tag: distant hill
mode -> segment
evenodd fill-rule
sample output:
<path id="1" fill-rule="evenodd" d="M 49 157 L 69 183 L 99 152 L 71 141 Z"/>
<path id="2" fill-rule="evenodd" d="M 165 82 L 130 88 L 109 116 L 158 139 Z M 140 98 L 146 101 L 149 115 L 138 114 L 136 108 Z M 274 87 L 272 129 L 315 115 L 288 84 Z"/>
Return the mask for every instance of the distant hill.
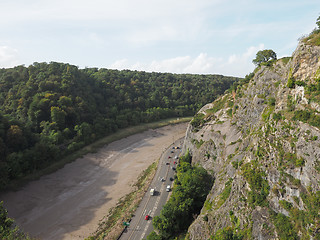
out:
<path id="1" fill-rule="evenodd" d="M 69 64 L 52 62 L 50 63 L 35 63 L 29 67 L 19 66 L 8 69 L 0 69 L 0 185 L 3 189 L 10 181 L 43 168 L 78 149 L 104 136 L 117 131 L 117 129 L 171 117 L 190 116 L 200 109 L 206 102 L 212 101 L 240 78 L 219 75 L 198 75 L 186 74 L 152 73 L 125 70 L 121 71 L 115 70 L 91 68 L 81 69 Z"/>

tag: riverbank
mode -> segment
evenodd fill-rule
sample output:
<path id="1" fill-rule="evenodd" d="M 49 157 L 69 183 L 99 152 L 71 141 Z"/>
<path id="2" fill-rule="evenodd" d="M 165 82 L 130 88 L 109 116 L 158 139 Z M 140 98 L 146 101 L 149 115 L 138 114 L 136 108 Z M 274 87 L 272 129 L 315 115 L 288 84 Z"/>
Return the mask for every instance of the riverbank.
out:
<path id="1" fill-rule="evenodd" d="M 134 184 L 141 172 L 158 159 L 165 148 L 176 139 L 184 136 L 187 127 L 187 123 L 173 125 L 152 129 L 120 139 L 102 147 L 98 150 L 93 146 L 88 146 L 88 151 L 97 151 L 93 153 L 89 153 L 66 165 L 57 171 L 31 182 L 17 192 L 10 192 L 3 194 L 1 198 L 11 217 L 15 218 L 18 225 L 32 236 L 42 239 L 84 239 L 96 230 L 99 223 L 111 208 L 115 207 L 119 199 L 125 196 L 134 190 Z"/>

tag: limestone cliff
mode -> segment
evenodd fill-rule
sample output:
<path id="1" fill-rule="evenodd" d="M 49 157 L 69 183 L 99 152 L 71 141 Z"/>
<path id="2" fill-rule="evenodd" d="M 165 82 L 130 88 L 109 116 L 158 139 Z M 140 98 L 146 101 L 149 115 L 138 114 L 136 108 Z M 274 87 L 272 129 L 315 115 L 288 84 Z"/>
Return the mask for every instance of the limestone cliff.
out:
<path id="1" fill-rule="evenodd" d="M 250 78 L 238 87 L 236 91 L 228 93 L 213 102 L 203 107 L 190 123 L 185 138 L 183 152 L 189 149 L 194 164 L 200 164 L 214 175 L 215 181 L 200 214 L 190 227 L 186 239 L 209 239 L 215 237 L 227 235 L 235 237 L 227 239 L 320 239 L 320 183 L 320 73 L 320 47 L 310 45 L 300 42 L 292 57 L 280 59 L 270 64 L 258 67 Z"/>

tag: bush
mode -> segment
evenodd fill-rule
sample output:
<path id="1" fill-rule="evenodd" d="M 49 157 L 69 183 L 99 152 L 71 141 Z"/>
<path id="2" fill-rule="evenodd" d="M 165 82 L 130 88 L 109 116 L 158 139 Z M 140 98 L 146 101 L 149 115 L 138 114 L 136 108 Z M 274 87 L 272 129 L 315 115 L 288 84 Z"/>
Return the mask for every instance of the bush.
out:
<path id="1" fill-rule="evenodd" d="M 292 203 L 289 202 L 284 200 L 279 200 L 280 207 L 281 205 L 285 210 L 290 211 L 290 210 L 292 207 Z"/>
<path id="2" fill-rule="evenodd" d="M 242 166 L 243 175 L 248 182 L 250 186 L 251 190 L 248 195 L 248 202 L 254 206 L 266 206 L 267 204 L 266 199 L 269 193 L 270 186 L 265 178 L 265 173 L 254 164 L 248 163 Z"/>
<path id="3" fill-rule="evenodd" d="M 281 120 L 282 116 L 281 113 L 274 113 L 272 117 L 273 119 L 273 120 L 277 121 Z"/>
<path id="4" fill-rule="evenodd" d="M 296 167 L 300 167 L 304 166 L 305 162 L 303 158 L 298 158 L 300 159 L 296 159 L 295 164 Z"/>
<path id="5" fill-rule="evenodd" d="M 290 88 L 294 88 L 295 86 L 295 79 L 291 77 L 288 79 L 287 86 Z"/>
<path id="6" fill-rule="evenodd" d="M 147 240 L 162 240 L 163 238 L 155 233 L 153 230 L 147 237 Z"/>
<path id="7" fill-rule="evenodd" d="M 196 114 L 190 123 L 194 128 L 196 128 L 204 124 L 205 123 L 204 119 L 205 115 L 201 113 L 197 113 L 199 114 Z"/>
<path id="8" fill-rule="evenodd" d="M 245 234 L 244 233 L 240 231 L 240 232 L 235 229 L 231 227 L 225 227 L 227 228 L 219 229 L 213 237 L 212 239 L 217 240 L 241 240 L 243 239 Z"/>
<path id="9" fill-rule="evenodd" d="M 271 212 L 272 219 L 274 224 L 280 240 L 284 240 L 291 239 L 293 240 L 298 239 L 297 233 L 296 233 L 294 228 L 288 217 L 287 217 L 283 214 L 279 213 Z"/>
<path id="10" fill-rule="evenodd" d="M 226 183 L 225 182 L 225 187 L 221 194 L 220 193 L 220 198 L 217 204 L 217 208 L 220 208 L 229 197 L 231 192 L 233 179 L 231 178 L 230 177 Z"/>
<path id="11" fill-rule="evenodd" d="M 276 100 L 274 97 L 270 97 L 268 100 L 268 105 L 271 106 L 275 106 Z"/>
<path id="12" fill-rule="evenodd" d="M 299 120 L 303 122 L 307 122 L 310 118 L 311 117 L 311 113 L 305 110 L 298 110 L 294 112 L 294 118 L 292 119 L 297 120 Z"/>

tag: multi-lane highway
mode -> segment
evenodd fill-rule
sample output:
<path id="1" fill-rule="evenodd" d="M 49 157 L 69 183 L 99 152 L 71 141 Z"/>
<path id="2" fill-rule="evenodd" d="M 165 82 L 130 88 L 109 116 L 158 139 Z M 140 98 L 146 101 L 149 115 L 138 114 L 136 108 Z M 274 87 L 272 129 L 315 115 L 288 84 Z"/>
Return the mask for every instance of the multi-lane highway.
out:
<path id="1" fill-rule="evenodd" d="M 175 141 L 171 146 L 167 148 L 160 158 L 158 168 L 154 178 L 147 192 L 141 202 L 133 218 L 131 219 L 130 224 L 126 229 L 122 235 L 120 239 L 123 240 L 137 240 L 146 239 L 149 233 L 151 233 L 153 229 L 152 224 L 152 218 L 160 214 L 161 209 L 168 199 L 172 190 L 168 191 L 166 189 L 168 185 L 172 187 L 174 177 L 175 169 L 178 159 L 177 159 L 181 152 L 182 139 Z M 155 189 L 155 193 L 153 196 L 149 193 L 151 189 Z"/>

